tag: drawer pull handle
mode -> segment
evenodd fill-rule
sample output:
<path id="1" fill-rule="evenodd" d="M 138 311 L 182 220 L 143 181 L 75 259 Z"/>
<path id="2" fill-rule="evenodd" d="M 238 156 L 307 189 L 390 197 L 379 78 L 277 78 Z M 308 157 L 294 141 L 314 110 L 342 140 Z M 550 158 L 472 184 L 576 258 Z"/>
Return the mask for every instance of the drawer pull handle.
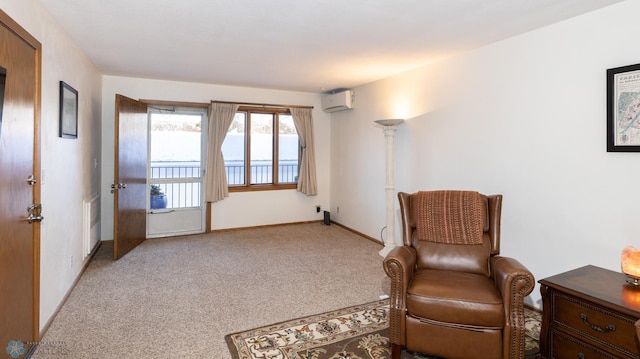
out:
<path id="1" fill-rule="evenodd" d="M 581 353 L 578 353 L 578 359 L 585 359 L 586 357 L 583 353 L 579 352 Z"/>
<path id="2" fill-rule="evenodd" d="M 593 325 L 588 322 L 587 315 L 581 312 L 580 317 L 584 324 L 588 326 L 592 329 L 599 332 L 603 333 L 607 333 L 612 332 L 616 330 L 616 327 L 612 324 L 607 325 L 605 328 L 598 327 L 600 326 Z"/>

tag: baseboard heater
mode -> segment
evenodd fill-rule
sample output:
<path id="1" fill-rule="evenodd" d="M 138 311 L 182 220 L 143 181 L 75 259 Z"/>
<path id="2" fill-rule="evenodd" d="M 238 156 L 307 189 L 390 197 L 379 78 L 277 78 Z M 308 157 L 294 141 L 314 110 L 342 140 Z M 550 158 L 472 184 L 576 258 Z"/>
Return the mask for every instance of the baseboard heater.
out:
<path id="1" fill-rule="evenodd" d="M 93 250 L 100 240 L 100 195 L 97 194 L 83 200 L 83 259 L 87 257 Z"/>

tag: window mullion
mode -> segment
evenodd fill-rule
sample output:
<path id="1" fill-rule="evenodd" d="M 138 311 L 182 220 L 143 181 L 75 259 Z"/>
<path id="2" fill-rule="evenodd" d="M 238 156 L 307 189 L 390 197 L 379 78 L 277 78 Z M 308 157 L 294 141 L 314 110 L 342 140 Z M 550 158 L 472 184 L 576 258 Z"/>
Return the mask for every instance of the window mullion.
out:
<path id="1" fill-rule="evenodd" d="M 272 176 L 272 184 L 279 184 L 279 170 L 278 147 L 279 143 L 278 139 L 279 135 L 279 113 L 274 113 L 273 118 L 273 126 L 272 138 L 273 144 L 272 149 L 273 147 L 272 158 L 272 169 L 273 167 Z"/>
<path id="2" fill-rule="evenodd" d="M 251 173 L 251 141 L 251 112 L 247 110 L 246 114 L 245 135 L 246 133 L 245 144 L 245 186 L 250 187 L 252 182 Z"/>

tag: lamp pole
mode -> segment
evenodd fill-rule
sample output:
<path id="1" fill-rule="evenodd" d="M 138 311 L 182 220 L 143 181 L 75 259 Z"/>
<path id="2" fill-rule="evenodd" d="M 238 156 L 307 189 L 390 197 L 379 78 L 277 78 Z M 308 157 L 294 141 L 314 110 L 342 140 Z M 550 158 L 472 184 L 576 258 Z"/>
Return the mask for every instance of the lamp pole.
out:
<path id="1" fill-rule="evenodd" d="M 384 238 L 384 247 L 379 253 L 383 258 L 396 246 L 395 239 L 395 215 L 394 197 L 395 193 L 394 178 L 394 138 L 397 127 L 405 120 L 399 119 L 386 119 L 384 120 L 377 120 L 376 123 L 383 126 L 383 130 L 385 137 L 385 160 L 386 176 L 385 185 L 386 207 L 386 238 Z"/>

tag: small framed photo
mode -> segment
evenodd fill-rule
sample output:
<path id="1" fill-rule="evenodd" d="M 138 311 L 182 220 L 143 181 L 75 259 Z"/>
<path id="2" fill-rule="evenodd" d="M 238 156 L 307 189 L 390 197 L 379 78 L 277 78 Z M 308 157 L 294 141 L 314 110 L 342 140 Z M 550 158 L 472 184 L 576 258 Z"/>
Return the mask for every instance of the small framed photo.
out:
<path id="1" fill-rule="evenodd" d="M 608 69 L 607 72 L 607 152 L 640 152 L 640 64 Z"/>
<path id="2" fill-rule="evenodd" d="M 63 138 L 77 138 L 78 120 L 78 92 L 64 81 L 60 81 L 60 94 L 59 115 L 60 125 L 59 136 Z"/>

